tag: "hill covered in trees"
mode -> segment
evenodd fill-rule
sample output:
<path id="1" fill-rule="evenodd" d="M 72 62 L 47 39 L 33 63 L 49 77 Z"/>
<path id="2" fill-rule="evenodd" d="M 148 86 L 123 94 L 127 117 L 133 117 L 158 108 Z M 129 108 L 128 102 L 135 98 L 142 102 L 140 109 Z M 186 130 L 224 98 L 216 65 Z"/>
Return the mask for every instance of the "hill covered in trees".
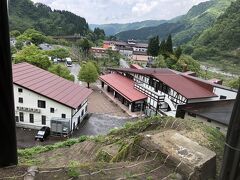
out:
<path id="1" fill-rule="evenodd" d="M 108 36 L 110 35 L 114 35 L 120 32 L 125 31 L 132 30 L 136 30 L 141 28 L 153 26 L 157 26 L 167 21 L 163 20 L 147 20 L 145 21 L 130 23 L 120 24 L 116 23 L 110 24 L 100 24 L 102 25 L 95 24 L 91 24 L 89 25 L 92 30 L 97 27 L 103 29 Z"/>
<path id="2" fill-rule="evenodd" d="M 186 15 L 180 16 L 158 26 L 152 27 L 143 28 L 133 31 L 129 31 L 121 32 L 116 35 L 119 39 L 125 40 L 131 38 L 134 33 L 134 38 L 138 40 L 147 40 L 152 37 L 159 35 L 160 39 L 164 39 L 167 37 L 163 34 L 172 34 L 175 45 L 180 45 L 189 42 L 193 37 L 202 33 L 206 29 L 210 27 L 215 23 L 217 18 L 222 14 L 223 14 L 227 7 L 229 7 L 231 3 L 231 0 L 212 0 L 210 1 L 203 2 L 191 8 Z"/>
<path id="3" fill-rule="evenodd" d="M 46 5 L 39 3 L 34 3 L 30 0 L 10 0 L 9 3 L 9 11 L 10 19 L 9 17 L 10 25 L 10 30 L 17 30 L 23 33 L 27 29 L 32 28 L 42 32 L 47 35 L 68 35 L 79 34 L 83 35 L 87 33 L 89 29 L 88 25 L 85 19 L 72 13 L 67 11 L 53 10 Z"/>
<path id="4" fill-rule="evenodd" d="M 240 41 L 239 43 L 240 37 L 240 0 L 236 0 L 238 1 L 232 3 L 230 7 L 226 10 L 224 14 L 219 17 L 213 27 L 211 27 L 206 30 L 199 36 L 193 40 L 193 44 L 196 45 L 212 47 L 216 47 L 220 50 L 234 50 L 240 47 Z"/>
<path id="5" fill-rule="evenodd" d="M 203 60 L 201 61 L 209 60 L 222 66 L 221 68 L 227 70 L 231 72 L 236 73 L 237 70 L 240 64 L 240 40 L 239 42 L 240 36 L 240 0 L 236 0 L 238 1 L 233 2 L 225 12 L 225 13 L 220 16 L 217 20 L 212 27 L 206 29 L 199 35 L 194 37 L 186 46 L 184 51 L 189 54 L 190 54 L 196 59 Z M 239 69 L 238 72 L 239 74 Z"/>

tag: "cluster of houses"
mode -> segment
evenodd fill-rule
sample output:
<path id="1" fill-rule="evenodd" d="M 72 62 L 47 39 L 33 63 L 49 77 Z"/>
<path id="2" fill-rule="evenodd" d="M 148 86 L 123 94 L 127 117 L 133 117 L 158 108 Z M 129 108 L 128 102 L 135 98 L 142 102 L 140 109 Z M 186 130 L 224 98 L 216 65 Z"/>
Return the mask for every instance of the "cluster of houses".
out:
<path id="1" fill-rule="evenodd" d="M 130 112 L 139 112 L 143 113 L 147 116 L 152 116 L 156 115 L 178 117 L 184 118 L 189 117 L 197 119 L 204 123 L 208 123 L 224 132 L 226 132 L 237 93 L 237 91 L 212 82 L 197 78 L 194 73 L 183 73 L 165 68 L 143 68 L 138 65 L 131 65 L 131 68 L 109 68 L 108 73 L 100 76 L 99 79 L 102 90 L 116 100 Z M 51 128 L 52 133 L 63 135 L 68 135 L 74 131 L 88 113 L 88 98 L 92 90 L 62 78 L 49 72 L 27 63 L 13 64 L 13 75 L 15 106 L 15 115 L 17 126 L 28 128 L 38 129 L 43 126 L 47 126 Z"/>
<path id="2" fill-rule="evenodd" d="M 128 40 L 127 42 L 119 41 L 104 41 L 103 46 L 104 47 L 93 47 L 92 46 L 91 51 L 95 57 L 101 58 L 106 56 L 107 55 L 107 51 L 110 50 L 118 52 L 125 57 L 134 63 L 145 64 L 152 60 L 152 57 L 147 55 L 148 44 L 143 43 L 139 43 L 134 40 Z"/>

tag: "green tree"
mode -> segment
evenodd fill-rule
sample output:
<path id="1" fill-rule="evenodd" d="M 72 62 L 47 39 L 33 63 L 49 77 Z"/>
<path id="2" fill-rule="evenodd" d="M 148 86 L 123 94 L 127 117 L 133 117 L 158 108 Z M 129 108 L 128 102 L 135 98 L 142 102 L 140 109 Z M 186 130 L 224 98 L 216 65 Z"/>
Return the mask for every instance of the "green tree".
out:
<path id="1" fill-rule="evenodd" d="M 180 58 L 182 54 L 182 50 L 180 46 L 178 46 L 175 52 L 175 55 L 178 60 Z"/>
<path id="2" fill-rule="evenodd" d="M 51 51 L 46 51 L 46 54 L 54 58 L 59 58 L 63 59 L 70 56 L 70 54 L 68 50 L 64 48 L 57 48 L 59 49 L 49 50 Z"/>
<path id="3" fill-rule="evenodd" d="M 199 74 L 201 69 L 200 68 L 200 64 L 190 56 L 188 55 L 182 55 L 177 62 L 173 67 L 175 70 L 182 72 L 187 71 L 192 71 L 198 74 Z"/>
<path id="4" fill-rule="evenodd" d="M 73 75 L 71 75 L 71 73 L 68 68 L 62 65 L 58 64 L 57 65 L 53 65 L 49 67 L 48 71 L 53 73 L 68 80 L 72 81 L 76 80 L 75 79 Z"/>
<path id="5" fill-rule="evenodd" d="M 17 50 L 21 50 L 22 49 L 24 45 L 23 41 L 19 40 L 18 40 L 15 45 L 15 46 Z"/>
<path id="6" fill-rule="evenodd" d="M 171 34 L 170 34 L 167 39 L 165 44 L 165 48 L 166 52 L 173 54 L 171 53 L 173 53 L 173 49 L 172 40 Z"/>
<path id="7" fill-rule="evenodd" d="M 46 70 L 51 66 L 51 62 L 49 61 L 48 56 L 43 52 L 45 51 L 40 50 L 37 46 L 33 45 L 29 45 L 31 46 L 25 46 L 22 50 L 17 53 L 16 54 L 15 59 L 15 63 L 26 62 L 27 62 L 41 68 Z"/>
<path id="8" fill-rule="evenodd" d="M 166 49 L 165 45 L 166 47 L 165 43 L 166 44 L 165 40 L 162 40 L 159 47 L 159 54 L 163 54 L 161 55 L 165 54 L 166 50 Z"/>
<path id="9" fill-rule="evenodd" d="M 147 54 L 148 52 L 148 55 L 154 56 L 154 57 L 158 56 L 159 50 L 159 38 L 160 37 L 156 36 L 149 39 Z"/>
<path id="10" fill-rule="evenodd" d="M 37 31 L 34 29 L 27 29 L 23 34 L 17 37 L 18 42 L 19 40 L 22 41 L 29 41 L 36 45 L 38 45 L 44 42 L 45 42 L 46 38 L 46 36 L 41 33 L 42 32 Z"/>
<path id="11" fill-rule="evenodd" d="M 86 38 L 82 39 L 77 42 L 78 47 L 79 46 L 83 52 L 85 57 L 87 57 L 88 54 L 90 49 L 93 45 L 93 43 Z"/>
<path id="12" fill-rule="evenodd" d="M 10 36 L 12 37 L 16 37 L 15 38 L 21 35 L 21 34 L 18 30 L 14 30 L 10 32 Z"/>
<path id="13" fill-rule="evenodd" d="M 103 39 L 105 38 L 105 34 L 104 30 L 99 28 L 95 28 L 93 34 L 94 32 L 95 38 L 94 40 Z"/>
<path id="14" fill-rule="evenodd" d="M 97 79 L 99 75 L 95 66 L 92 62 L 88 62 L 85 64 L 83 64 L 80 70 L 78 75 L 78 79 L 81 81 L 83 81 L 87 83 L 87 87 L 89 88 L 90 83 L 92 83 L 96 82 Z"/>
<path id="15" fill-rule="evenodd" d="M 238 89 L 240 86 L 240 78 L 236 78 L 238 79 L 231 80 L 229 83 L 229 85 L 231 88 Z"/>
<path id="16" fill-rule="evenodd" d="M 154 59 L 154 62 L 153 67 L 158 68 L 166 68 L 167 66 L 167 64 L 166 64 L 164 56 L 160 55 L 158 57 Z"/>

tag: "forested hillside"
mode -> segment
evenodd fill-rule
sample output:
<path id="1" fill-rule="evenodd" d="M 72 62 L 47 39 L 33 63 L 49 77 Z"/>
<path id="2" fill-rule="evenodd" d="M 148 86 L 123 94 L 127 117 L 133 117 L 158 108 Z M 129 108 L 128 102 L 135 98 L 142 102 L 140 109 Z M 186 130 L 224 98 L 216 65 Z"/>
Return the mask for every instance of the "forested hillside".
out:
<path id="1" fill-rule="evenodd" d="M 195 45 L 213 47 L 219 48 L 221 50 L 234 50 L 240 47 L 240 0 L 236 0 L 238 1 L 232 3 L 230 7 L 228 8 L 224 14 L 220 16 L 214 26 L 206 30 L 197 38 L 193 41 L 194 46 Z"/>
<path id="2" fill-rule="evenodd" d="M 125 31 L 131 30 L 135 30 L 146 27 L 157 26 L 167 21 L 164 20 L 148 20 L 144 21 L 131 23 L 119 24 L 104 24 L 100 25 L 94 24 L 90 24 L 90 27 L 92 30 L 97 27 L 103 29 L 108 36 L 110 35 L 114 35 L 120 32 Z"/>
<path id="3" fill-rule="evenodd" d="M 71 35 L 76 33 L 79 34 L 84 34 L 89 31 L 88 25 L 85 19 L 67 11 L 51 10 L 51 8 L 43 4 L 39 3 L 34 4 L 31 0 L 10 0 L 9 3 L 10 25 L 10 30 L 18 30 L 21 32 L 25 31 L 26 29 L 33 28 L 46 34 L 47 35 Z"/>
<path id="4" fill-rule="evenodd" d="M 143 41 L 147 41 L 148 39 L 157 35 L 159 36 L 161 40 L 167 38 L 169 34 L 174 34 L 178 32 L 179 31 L 184 29 L 184 24 L 180 23 L 165 23 L 155 27 L 150 27 L 142 28 L 138 30 L 131 30 L 122 32 L 116 35 L 118 38 L 122 40 L 135 39 Z"/>
<path id="5" fill-rule="evenodd" d="M 160 25 L 156 27 L 151 27 L 139 29 L 140 30 L 122 32 L 117 34 L 117 37 L 124 40 L 129 39 L 135 33 L 135 39 L 142 40 L 146 40 L 153 36 L 159 35 L 161 40 L 166 38 L 161 36 L 164 34 L 172 34 L 175 45 L 180 45 L 189 42 L 193 37 L 198 35 L 204 30 L 210 27 L 214 24 L 216 20 L 226 9 L 230 5 L 232 0 L 212 0 L 210 1 L 203 2 L 197 5 L 192 7 L 187 14 L 178 18 L 173 19 L 166 23 Z M 170 27 L 169 23 L 173 23 Z M 177 28 L 173 30 L 173 27 Z"/>
<path id="6" fill-rule="evenodd" d="M 240 57 L 240 16 L 240 0 L 235 1 L 237 2 L 232 2 L 231 6 L 217 19 L 216 23 L 211 27 L 207 29 L 201 34 L 192 39 L 185 47 L 185 52 L 192 55 L 196 59 L 203 61 L 209 60 L 213 62 L 214 64 L 218 64 L 222 69 L 227 70 L 233 73 L 239 73 Z"/>

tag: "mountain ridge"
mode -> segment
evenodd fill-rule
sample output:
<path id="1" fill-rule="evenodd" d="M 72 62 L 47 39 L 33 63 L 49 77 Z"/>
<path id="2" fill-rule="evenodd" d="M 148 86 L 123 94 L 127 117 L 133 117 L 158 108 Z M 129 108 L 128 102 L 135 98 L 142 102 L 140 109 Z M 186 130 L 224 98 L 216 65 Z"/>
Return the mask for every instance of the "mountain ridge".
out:
<path id="1" fill-rule="evenodd" d="M 168 26 L 168 22 L 174 23 L 178 28 L 179 24 L 182 24 L 183 29 L 181 28 L 177 31 L 173 32 L 170 30 L 164 33 L 167 34 L 173 34 L 173 39 L 175 44 L 178 45 L 186 43 L 191 40 L 194 36 L 199 34 L 204 30 L 212 25 L 220 15 L 224 13 L 224 12 L 231 3 L 231 0 L 230 1 L 226 0 L 212 0 L 204 2 L 198 4 L 194 6 L 189 10 L 187 14 L 177 17 L 158 26 L 139 29 L 134 32 L 135 34 L 135 38 L 138 40 L 143 40 L 147 41 L 150 37 L 158 35 L 160 36 L 160 39 L 164 39 L 167 37 L 161 37 L 161 33 L 164 29 L 166 31 L 167 29 L 164 25 Z M 124 31 L 117 34 L 116 35 L 119 39 L 124 40 L 129 39 L 132 34 L 132 31 Z"/>
<path id="2" fill-rule="evenodd" d="M 159 25 L 167 21 L 165 20 L 144 20 L 146 21 L 141 21 L 129 23 L 119 23 L 101 24 L 91 24 L 89 25 L 90 29 L 94 30 L 94 28 L 100 28 L 104 30 L 107 36 L 108 35 L 114 35 L 122 31 L 129 30 L 134 30 L 139 29 L 144 27 L 155 26 Z"/>
<path id="3" fill-rule="evenodd" d="M 10 30 L 17 30 L 23 33 L 26 29 L 33 28 L 42 32 L 47 35 L 68 35 L 79 34 L 83 35 L 90 30 L 87 23 L 85 18 L 76 15 L 68 11 L 53 10 L 48 6 L 44 4 L 40 3 L 34 3 L 30 0 L 10 0 L 9 3 L 9 20 Z"/>

